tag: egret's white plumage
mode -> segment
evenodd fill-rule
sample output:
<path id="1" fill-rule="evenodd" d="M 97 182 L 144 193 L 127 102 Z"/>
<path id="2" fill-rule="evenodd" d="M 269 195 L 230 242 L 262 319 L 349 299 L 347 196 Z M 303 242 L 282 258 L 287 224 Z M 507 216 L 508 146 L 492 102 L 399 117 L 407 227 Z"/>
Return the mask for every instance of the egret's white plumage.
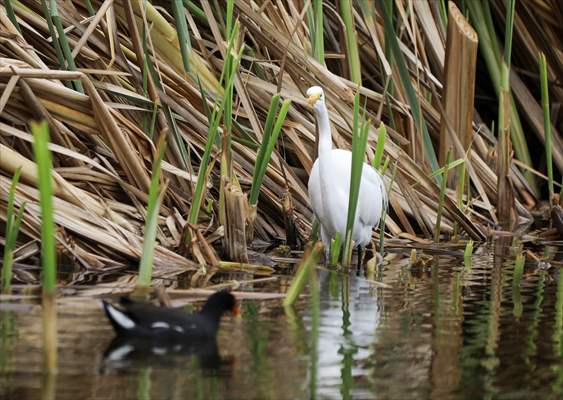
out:
<path id="1" fill-rule="evenodd" d="M 314 107 L 319 133 L 318 156 L 313 165 L 309 179 L 308 190 L 313 210 L 320 223 L 321 238 L 325 247 L 326 252 L 329 248 L 331 239 L 335 237 L 338 231 L 344 240 L 346 230 L 352 159 L 352 153 L 347 150 L 332 148 L 332 142 L 329 118 L 322 87 L 314 86 L 307 90 L 308 102 Z M 371 241 L 373 227 L 378 224 L 384 210 L 387 206 L 387 196 L 382 178 L 378 171 L 364 162 L 362 174 L 357 209 L 352 232 L 352 241 L 363 248 Z"/>

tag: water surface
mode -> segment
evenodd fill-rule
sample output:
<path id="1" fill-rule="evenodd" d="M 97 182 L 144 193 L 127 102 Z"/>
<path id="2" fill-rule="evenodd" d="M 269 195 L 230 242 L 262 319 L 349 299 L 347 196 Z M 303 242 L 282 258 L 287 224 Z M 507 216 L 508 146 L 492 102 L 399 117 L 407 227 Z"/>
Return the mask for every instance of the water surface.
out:
<path id="1" fill-rule="evenodd" d="M 47 380 L 41 372 L 41 315 L 39 306 L 26 302 L 4 304 L 0 316 L 0 399 L 211 399 L 216 398 L 249 399 L 340 398 L 360 399 L 389 398 L 561 398 L 563 393 L 563 275 L 555 269 L 529 263 L 519 286 L 512 281 L 514 267 L 511 248 L 499 246 L 481 250 L 470 269 L 454 258 L 436 257 L 429 266 L 413 267 L 404 262 L 387 264 L 382 279 L 386 287 L 376 286 L 365 278 L 318 269 L 319 293 L 318 309 L 309 297 L 301 298 L 294 312 L 287 314 L 278 301 L 244 301 L 242 319 L 225 318 L 219 335 L 218 352 L 221 362 L 210 366 L 194 355 L 161 356 L 154 354 L 126 363 L 104 361 L 104 354 L 113 337 L 113 331 L 105 319 L 98 299 L 69 297 L 59 301 L 59 374 Z"/>

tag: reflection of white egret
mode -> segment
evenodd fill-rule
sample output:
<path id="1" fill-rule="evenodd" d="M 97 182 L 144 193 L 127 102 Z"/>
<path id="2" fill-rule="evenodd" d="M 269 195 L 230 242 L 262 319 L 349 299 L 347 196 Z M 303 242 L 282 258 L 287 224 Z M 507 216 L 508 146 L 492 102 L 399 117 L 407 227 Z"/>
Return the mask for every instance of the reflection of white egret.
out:
<path id="1" fill-rule="evenodd" d="M 308 102 L 314 108 L 319 132 L 318 151 L 318 156 L 313 165 L 308 184 L 308 189 L 313 210 L 320 223 L 321 238 L 327 255 L 331 240 L 339 233 L 344 241 L 346 230 L 351 172 L 352 158 L 352 153 L 347 150 L 332 148 L 331 130 L 323 89 L 317 86 L 313 86 L 307 90 Z M 364 162 L 362 172 L 357 209 L 352 232 L 352 241 L 363 250 L 371 241 L 373 227 L 377 225 L 387 204 L 387 196 L 382 178 L 378 171 Z"/>

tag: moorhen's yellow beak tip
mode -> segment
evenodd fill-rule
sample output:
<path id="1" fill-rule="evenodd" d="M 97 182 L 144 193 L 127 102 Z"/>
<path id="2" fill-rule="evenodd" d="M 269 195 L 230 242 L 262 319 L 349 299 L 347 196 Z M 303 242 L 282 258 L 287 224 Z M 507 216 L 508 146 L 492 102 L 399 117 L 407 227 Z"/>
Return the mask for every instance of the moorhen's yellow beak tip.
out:
<path id="1" fill-rule="evenodd" d="M 308 97 L 307 101 L 310 106 L 314 106 L 314 104 L 318 101 L 321 96 L 321 95 L 319 92 Z"/>

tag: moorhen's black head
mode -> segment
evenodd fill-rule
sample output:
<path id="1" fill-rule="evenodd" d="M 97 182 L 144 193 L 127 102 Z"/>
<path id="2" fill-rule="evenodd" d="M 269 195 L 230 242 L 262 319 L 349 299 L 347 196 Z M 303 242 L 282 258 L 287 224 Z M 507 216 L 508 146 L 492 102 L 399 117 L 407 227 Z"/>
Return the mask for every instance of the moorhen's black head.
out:
<path id="1" fill-rule="evenodd" d="M 238 315 L 239 311 L 237 303 L 235 297 L 229 292 L 225 290 L 220 291 L 216 292 L 210 296 L 201 311 L 201 314 L 208 315 L 212 315 L 220 317 L 224 312 L 231 311 L 233 315 Z"/>

